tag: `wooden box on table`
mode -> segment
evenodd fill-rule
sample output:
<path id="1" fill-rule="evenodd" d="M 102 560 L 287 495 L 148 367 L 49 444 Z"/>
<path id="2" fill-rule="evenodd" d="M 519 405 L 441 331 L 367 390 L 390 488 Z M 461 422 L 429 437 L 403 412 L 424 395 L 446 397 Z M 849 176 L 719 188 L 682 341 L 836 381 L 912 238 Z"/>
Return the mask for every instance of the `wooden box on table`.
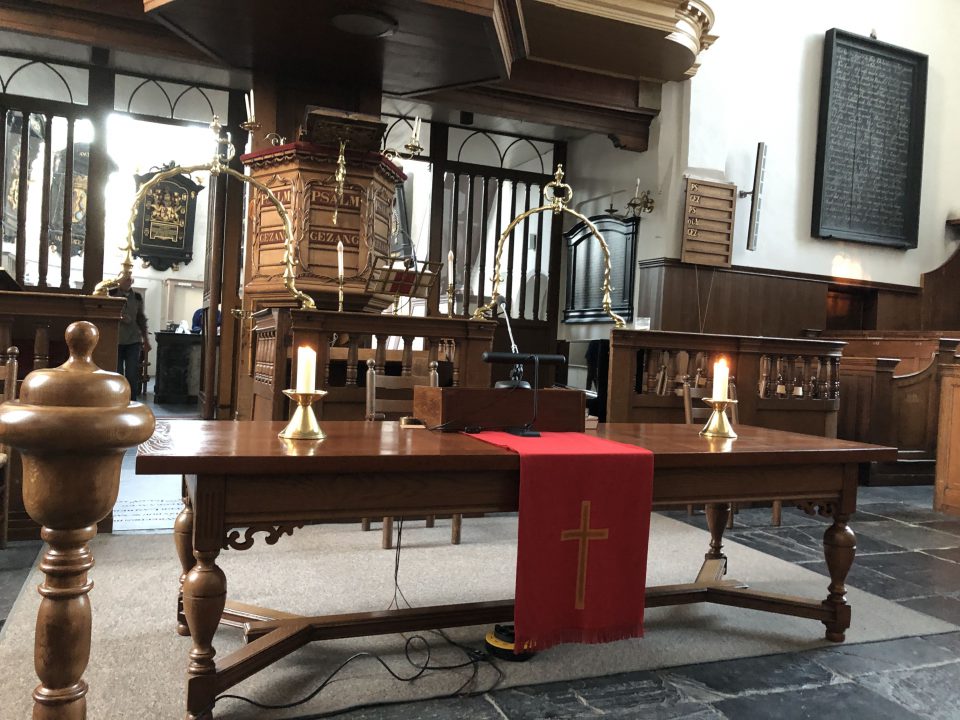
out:
<path id="1" fill-rule="evenodd" d="M 552 432 L 583 432 L 585 420 L 585 396 L 582 391 L 562 389 L 542 389 L 537 392 L 536 418 L 534 419 L 534 391 L 529 389 L 484 388 L 472 387 L 440 387 L 418 386 L 414 388 L 413 415 L 428 427 L 448 431 L 457 431 L 473 427 L 492 429 L 523 426 L 532 420 L 534 429 Z"/>

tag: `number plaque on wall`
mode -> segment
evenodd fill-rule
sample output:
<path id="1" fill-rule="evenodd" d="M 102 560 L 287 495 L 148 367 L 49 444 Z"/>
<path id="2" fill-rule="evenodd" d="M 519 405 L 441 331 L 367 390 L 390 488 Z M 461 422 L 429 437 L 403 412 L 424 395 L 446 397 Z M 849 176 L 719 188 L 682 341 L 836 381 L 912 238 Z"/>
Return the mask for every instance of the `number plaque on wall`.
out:
<path id="1" fill-rule="evenodd" d="M 725 267 L 730 267 L 732 260 L 732 241 L 737 193 L 736 185 L 688 178 L 686 184 L 685 207 L 682 226 L 681 261 L 687 263 Z"/>
<path id="2" fill-rule="evenodd" d="M 919 218 L 927 66 L 928 56 L 832 28 L 826 33 L 822 73 L 811 234 L 818 237 L 871 243 L 906 249 L 917 247 Z"/>

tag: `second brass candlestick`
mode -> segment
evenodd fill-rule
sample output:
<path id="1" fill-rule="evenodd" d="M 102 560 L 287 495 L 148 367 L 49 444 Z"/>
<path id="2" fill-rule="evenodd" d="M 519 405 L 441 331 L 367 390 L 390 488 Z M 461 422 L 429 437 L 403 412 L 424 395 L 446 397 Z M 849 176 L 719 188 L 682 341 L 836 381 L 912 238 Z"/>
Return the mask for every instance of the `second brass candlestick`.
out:
<path id="1" fill-rule="evenodd" d="M 455 304 L 454 299 L 454 295 L 455 289 L 453 283 L 448 283 L 448 317 L 453 317 Z"/>
<path id="2" fill-rule="evenodd" d="M 703 398 L 704 402 L 712 407 L 713 410 L 705 425 L 699 434 L 702 436 L 710 438 L 725 438 L 736 439 L 737 435 L 726 414 L 726 406 L 738 404 L 736 400 L 724 399 Z"/>
<path id="3" fill-rule="evenodd" d="M 326 391 L 299 391 L 295 389 L 287 389 L 282 392 L 296 402 L 297 406 L 292 417 L 287 425 L 279 434 L 280 438 L 295 440 L 305 439 L 314 440 L 320 440 L 325 438 L 325 434 L 320 427 L 312 406 L 314 402 L 326 395 Z"/>
<path id="4" fill-rule="evenodd" d="M 344 308 L 344 280 L 343 275 L 339 275 L 338 300 L 338 311 L 342 312 Z"/>

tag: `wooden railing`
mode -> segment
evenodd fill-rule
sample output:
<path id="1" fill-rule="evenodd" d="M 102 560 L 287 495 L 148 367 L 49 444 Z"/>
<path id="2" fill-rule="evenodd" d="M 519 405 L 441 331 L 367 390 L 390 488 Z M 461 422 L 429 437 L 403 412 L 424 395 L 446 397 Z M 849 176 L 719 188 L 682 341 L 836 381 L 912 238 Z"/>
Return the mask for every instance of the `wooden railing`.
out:
<path id="1" fill-rule="evenodd" d="M 697 388 L 711 385 L 713 364 L 721 356 L 727 359 L 737 390 L 739 423 L 831 437 L 836 437 L 838 409 L 840 405 L 839 366 L 844 343 L 830 340 L 778 338 L 616 329 L 611 332 L 607 412 L 607 422 L 684 422 L 683 403 L 678 391 L 686 381 Z"/>
<path id="2" fill-rule="evenodd" d="M 364 371 L 366 359 L 374 359 L 377 374 L 426 375 L 430 361 L 438 361 L 441 386 L 489 387 L 492 367 L 482 362 L 481 353 L 491 349 L 496 322 L 463 318 L 417 317 L 329 311 L 276 308 L 261 311 L 254 316 L 252 377 L 253 393 L 249 417 L 253 419 L 286 419 L 288 415 L 287 399 L 281 391 L 288 388 L 297 371 L 295 347 L 308 346 L 317 350 L 317 387 L 328 392 L 317 408 L 319 417 L 330 419 L 363 419 L 365 410 Z"/>

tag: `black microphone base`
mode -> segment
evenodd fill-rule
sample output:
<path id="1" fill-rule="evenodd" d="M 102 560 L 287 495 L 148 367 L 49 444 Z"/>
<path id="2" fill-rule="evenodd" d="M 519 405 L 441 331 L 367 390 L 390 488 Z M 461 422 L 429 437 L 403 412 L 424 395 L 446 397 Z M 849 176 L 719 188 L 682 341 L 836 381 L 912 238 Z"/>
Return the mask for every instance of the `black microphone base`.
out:
<path id="1" fill-rule="evenodd" d="M 515 427 L 513 428 L 506 428 L 504 431 L 511 434 L 522 437 L 540 437 L 542 433 L 530 427 Z"/>
<path id="2" fill-rule="evenodd" d="M 531 389 L 531 386 L 529 382 L 522 380 L 502 380 L 495 383 L 495 389 Z"/>

